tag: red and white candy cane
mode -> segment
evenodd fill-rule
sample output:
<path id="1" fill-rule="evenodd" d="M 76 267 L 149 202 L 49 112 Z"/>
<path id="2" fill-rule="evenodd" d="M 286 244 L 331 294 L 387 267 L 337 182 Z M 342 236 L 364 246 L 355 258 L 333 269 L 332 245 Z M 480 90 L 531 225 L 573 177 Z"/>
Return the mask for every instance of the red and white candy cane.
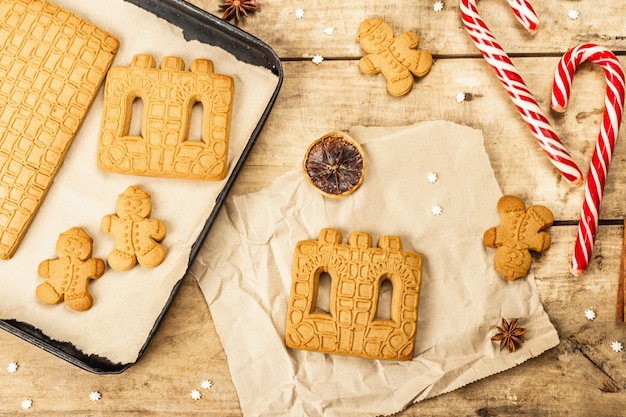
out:
<path id="1" fill-rule="evenodd" d="M 605 100 L 605 107 L 600 131 L 592 157 L 588 174 L 576 241 L 571 263 L 571 272 L 575 275 L 581 275 L 587 267 L 592 254 L 598 224 L 601 200 L 612 154 L 618 134 L 621 122 L 624 104 L 625 82 L 624 70 L 615 55 L 604 47 L 592 44 L 584 44 L 575 47 L 569 51 L 562 57 L 556 70 L 552 93 L 552 108 L 556 111 L 563 112 L 567 106 L 574 74 L 578 66 L 583 62 L 588 61 L 599 65 L 604 71 L 607 86 Z"/>
<path id="2" fill-rule="evenodd" d="M 460 0 L 460 12 L 466 31 L 487 62 L 493 69 L 516 107 L 550 161 L 567 181 L 576 185 L 581 183 L 583 179 L 582 173 L 554 131 L 519 73 L 506 53 L 492 34 L 478 12 L 475 0 Z M 512 8 L 518 21 L 529 31 L 535 31 L 538 26 L 538 19 L 529 2 L 525 0 L 507 0 Z"/>

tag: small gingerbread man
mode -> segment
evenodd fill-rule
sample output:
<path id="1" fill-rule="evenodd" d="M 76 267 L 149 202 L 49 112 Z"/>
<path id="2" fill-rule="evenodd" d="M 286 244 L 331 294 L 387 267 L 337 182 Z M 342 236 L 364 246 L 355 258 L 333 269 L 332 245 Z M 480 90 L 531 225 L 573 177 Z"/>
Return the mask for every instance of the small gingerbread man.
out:
<path id="1" fill-rule="evenodd" d="M 428 73 L 433 63 L 432 56 L 427 50 L 417 50 L 419 39 L 418 35 L 412 32 L 407 32 L 395 37 L 391 26 L 378 17 L 364 20 L 359 26 L 357 38 L 361 46 L 368 54 L 359 60 L 359 69 L 366 74 L 376 74 L 381 72 L 387 80 L 387 91 L 394 96 L 400 96 L 406 94 L 412 89 L 414 82 L 414 76 L 421 77 Z"/>
<path id="2" fill-rule="evenodd" d="M 151 195 L 136 186 L 129 186 L 118 198 L 116 206 L 116 215 L 105 215 L 101 222 L 101 227 L 104 232 L 115 237 L 114 248 L 107 259 L 111 268 L 122 271 L 132 269 L 138 261 L 141 266 L 150 268 L 158 266 L 164 260 L 166 253 L 165 248 L 157 242 L 162 241 L 166 234 L 166 227 L 163 222 L 149 218 L 152 210 Z"/>
<path id="3" fill-rule="evenodd" d="M 552 225 L 554 218 L 553 214 L 548 208 L 538 205 L 532 206 L 526 209 L 524 202 L 518 198 L 510 195 L 501 197 L 497 204 L 497 208 L 501 215 L 500 225 L 486 230 L 483 236 L 483 241 L 486 246 L 497 249 L 495 256 L 495 269 L 506 279 L 511 281 L 527 275 L 531 265 L 532 259 L 530 251 L 541 252 L 547 249 L 551 243 L 550 235 L 542 230 Z"/>
<path id="4" fill-rule="evenodd" d="M 104 260 L 96 258 L 91 258 L 93 244 L 93 240 L 82 228 L 74 227 L 60 235 L 56 245 L 56 251 L 58 258 L 45 260 L 38 265 L 38 275 L 47 280 L 36 288 L 36 296 L 43 302 L 47 304 L 55 304 L 64 299 L 66 305 L 70 308 L 77 311 L 85 311 L 93 306 L 93 299 L 88 290 L 88 284 L 89 280 L 98 278 L 103 275 L 105 268 Z"/>

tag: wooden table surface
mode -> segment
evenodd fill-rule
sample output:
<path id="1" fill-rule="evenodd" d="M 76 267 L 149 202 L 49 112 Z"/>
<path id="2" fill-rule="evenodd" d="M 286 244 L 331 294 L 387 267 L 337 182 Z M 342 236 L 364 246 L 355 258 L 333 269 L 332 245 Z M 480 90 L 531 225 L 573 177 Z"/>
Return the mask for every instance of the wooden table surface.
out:
<path id="1" fill-rule="evenodd" d="M 283 60 L 285 76 L 282 90 L 266 124 L 232 191 L 238 194 L 258 190 L 299 163 L 310 141 L 332 130 L 347 130 L 353 125 L 398 126 L 440 118 L 482 130 L 495 175 L 504 193 L 517 195 L 529 204 L 544 204 L 554 212 L 557 222 L 550 230 L 553 242 L 550 250 L 533 258 L 533 269 L 541 299 L 562 340 L 557 347 L 513 369 L 408 408 L 397 416 L 618 416 L 626 414 L 626 352 L 613 352 L 610 342 L 619 341 L 626 345 L 626 326 L 614 320 L 626 201 L 626 134 L 624 128 L 616 147 L 602 204 L 601 220 L 593 258 L 587 271 L 580 278 L 569 274 L 569 259 L 573 247 L 584 187 L 568 186 L 549 163 L 492 72 L 469 39 L 460 22 L 458 0 L 446 0 L 443 11 L 434 12 L 434 0 L 355 1 L 261 0 L 261 10 L 238 25 L 270 45 Z M 0 414 L 119 416 L 179 415 L 241 416 L 237 394 L 230 378 L 225 356 L 199 286 L 188 276 L 142 360 L 120 375 L 94 375 L 79 369 L 5 332 L 0 332 L 0 369 L 14 360 L 19 366 L 17 373 L 0 372 Z M 529 35 L 518 24 L 504 0 L 480 0 L 481 14 L 508 53 L 578 164 L 586 167 L 593 151 L 603 111 L 605 84 L 602 69 L 586 63 L 576 75 L 569 110 L 562 116 L 548 111 L 553 72 L 562 53 L 582 42 L 594 42 L 613 50 L 622 60 L 626 47 L 625 4 L 611 0 L 564 0 L 532 2 L 542 22 L 537 34 Z M 420 35 L 420 48 L 430 50 L 436 61 L 430 73 L 416 83 L 411 93 L 398 99 L 387 94 L 382 76 L 360 74 L 357 61 L 364 54 L 355 38 L 362 19 L 381 15 L 397 32 L 414 31 Z M 194 0 L 193 4 L 219 16 L 218 0 Z M 207 378 L 214 384 L 193 402 L 189 393 Z M 19 406 L 26 397 L 34 402 L 32 408 L 24 412 Z M 99 391 L 103 398 L 96 403 L 89 400 L 90 391 Z M 457 103 L 457 93 L 471 94 L 472 100 Z M 593 309 L 598 317 L 592 321 L 585 319 L 586 309 Z M 311 57 L 318 54 L 325 58 L 321 65 L 312 64 Z M 570 9 L 579 11 L 578 20 L 567 17 Z M 297 7 L 305 10 L 302 20 L 295 17 Z M 333 35 L 324 34 L 325 27 L 334 27 Z"/>

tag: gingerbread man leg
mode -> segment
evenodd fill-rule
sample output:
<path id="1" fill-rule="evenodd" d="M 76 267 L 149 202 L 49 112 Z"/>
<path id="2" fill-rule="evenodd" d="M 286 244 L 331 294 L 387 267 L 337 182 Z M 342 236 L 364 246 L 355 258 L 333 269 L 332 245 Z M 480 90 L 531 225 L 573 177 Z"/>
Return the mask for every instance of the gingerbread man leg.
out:
<path id="1" fill-rule="evenodd" d="M 113 249 L 108 258 L 108 263 L 110 267 L 116 270 L 123 271 L 128 270 L 132 268 L 136 265 L 137 261 L 135 254 L 123 251 L 119 249 Z"/>
<path id="2" fill-rule="evenodd" d="M 161 245 L 154 243 L 152 248 L 145 252 L 139 253 L 137 255 L 137 259 L 140 265 L 144 267 L 150 268 L 155 267 L 162 263 L 165 257 L 166 253 L 165 249 Z"/>
<path id="3" fill-rule="evenodd" d="M 45 282 L 36 287 L 36 295 L 39 299 L 48 304 L 56 304 L 63 299 L 63 295 L 56 290 L 50 283 Z"/>

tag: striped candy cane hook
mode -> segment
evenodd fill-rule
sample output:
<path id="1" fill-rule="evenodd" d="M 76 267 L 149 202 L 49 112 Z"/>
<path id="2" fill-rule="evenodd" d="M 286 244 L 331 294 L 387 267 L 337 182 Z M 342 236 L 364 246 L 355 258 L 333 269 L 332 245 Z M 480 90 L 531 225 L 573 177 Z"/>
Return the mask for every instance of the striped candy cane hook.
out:
<path id="1" fill-rule="evenodd" d="M 582 173 L 552 128 L 521 76 L 504 50 L 499 44 L 479 14 L 476 5 L 476 0 L 460 0 L 460 12 L 466 31 L 487 62 L 493 69 L 521 116 L 528 126 L 550 161 L 565 179 L 576 186 L 584 180 Z M 528 0 L 508 0 L 518 21 L 529 31 L 535 31 L 538 26 L 538 19 Z"/>
<path id="2" fill-rule="evenodd" d="M 575 71 L 579 65 L 586 61 L 599 65 L 604 71 L 607 86 L 605 100 L 605 107 L 600 131 L 591 161 L 587 179 L 576 241 L 571 262 L 571 272 L 575 275 L 581 275 L 587 267 L 592 254 L 598 224 L 601 200 L 612 154 L 619 132 L 624 104 L 625 84 L 624 71 L 619 61 L 612 52 L 603 47 L 592 44 L 584 44 L 575 47 L 566 53 L 561 59 L 556 69 L 552 93 L 552 108 L 556 111 L 563 112 L 567 106 Z"/>

